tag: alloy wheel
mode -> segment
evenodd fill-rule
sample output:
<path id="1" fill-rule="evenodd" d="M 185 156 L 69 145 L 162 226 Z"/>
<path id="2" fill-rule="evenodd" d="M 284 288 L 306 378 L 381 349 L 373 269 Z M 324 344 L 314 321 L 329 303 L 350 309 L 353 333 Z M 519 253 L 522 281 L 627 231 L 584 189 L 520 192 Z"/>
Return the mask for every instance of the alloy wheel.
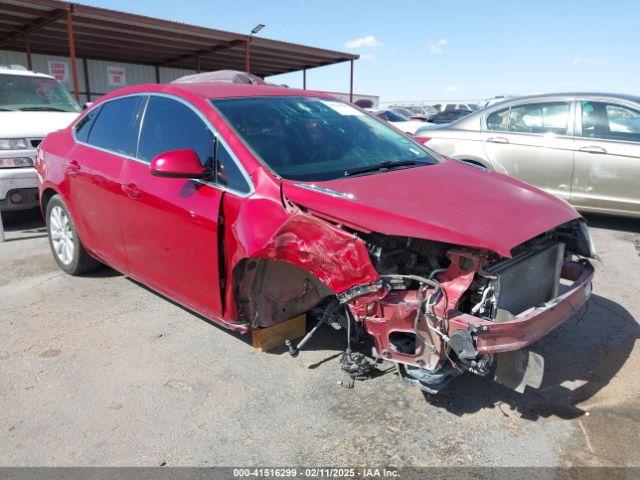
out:
<path id="1" fill-rule="evenodd" d="M 64 209 L 57 205 L 52 208 L 50 215 L 50 233 L 55 253 L 59 260 L 65 265 L 69 265 L 73 260 L 75 246 L 74 241 L 74 235 L 71 226 L 70 218 Z"/>

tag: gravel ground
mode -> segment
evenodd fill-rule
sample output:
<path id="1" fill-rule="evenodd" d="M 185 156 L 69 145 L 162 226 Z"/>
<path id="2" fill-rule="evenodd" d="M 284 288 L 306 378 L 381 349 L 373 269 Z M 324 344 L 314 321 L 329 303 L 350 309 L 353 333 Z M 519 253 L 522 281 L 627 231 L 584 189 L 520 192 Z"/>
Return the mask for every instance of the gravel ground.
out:
<path id="1" fill-rule="evenodd" d="M 349 389 L 342 386 L 337 356 L 345 340 L 324 330 L 296 360 L 283 352 L 261 353 L 253 349 L 244 337 L 227 332 L 106 267 L 90 276 L 74 277 L 63 274 L 53 262 L 39 214 L 4 215 L 7 240 L 0 249 L 0 466 L 187 465 L 212 466 L 284 465 L 543 466 L 570 465 L 640 465 L 640 391 L 638 387 L 640 320 L 640 257 L 634 243 L 640 231 L 640 221 L 589 216 L 602 263 L 598 264 L 593 296 L 584 315 L 570 321 L 536 344 L 534 350 L 545 356 L 547 370 L 542 388 L 518 395 L 484 378 L 462 375 L 436 398 L 402 385 L 392 371 Z"/>

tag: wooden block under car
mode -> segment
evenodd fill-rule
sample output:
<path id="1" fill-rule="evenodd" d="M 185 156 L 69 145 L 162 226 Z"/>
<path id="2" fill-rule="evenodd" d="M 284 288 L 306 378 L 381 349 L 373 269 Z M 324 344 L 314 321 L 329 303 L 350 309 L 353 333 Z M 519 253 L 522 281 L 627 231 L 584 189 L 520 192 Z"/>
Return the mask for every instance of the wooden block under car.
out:
<path id="1" fill-rule="evenodd" d="M 264 352 L 284 345 L 286 339 L 292 340 L 300 338 L 306 334 L 306 313 L 305 313 L 268 327 L 258 328 L 252 331 L 252 344 L 254 348 L 257 348 Z"/>

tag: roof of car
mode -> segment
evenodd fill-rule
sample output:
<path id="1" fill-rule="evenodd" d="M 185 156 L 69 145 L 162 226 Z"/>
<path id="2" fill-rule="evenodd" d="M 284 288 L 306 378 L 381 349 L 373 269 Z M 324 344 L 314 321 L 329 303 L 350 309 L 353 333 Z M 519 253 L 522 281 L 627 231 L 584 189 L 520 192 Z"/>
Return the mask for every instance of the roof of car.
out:
<path id="1" fill-rule="evenodd" d="M 189 90 L 205 98 L 253 97 L 258 96 L 316 96 L 331 97 L 328 93 L 309 90 L 294 89 L 280 86 L 272 85 L 231 84 L 217 83 L 208 83 L 175 84 L 184 89 Z"/>
<path id="2" fill-rule="evenodd" d="M 550 93 L 521 96 L 511 97 L 503 99 L 489 106 L 492 108 L 516 102 L 541 99 L 552 97 L 582 97 L 605 98 L 616 98 L 640 103 L 640 96 L 616 93 L 594 92 L 561 92 L 557 93 Z"/>
<path id="3" fill-rule="evenodd" d="M 186 91 L 193 93 L 203 98 L 208 99 L 247 97 L 286 96 L 300 96 L 333 98 L 332 95 L 319 91 L 295 89 L 272 85 L 233 84 L 210 82 L 204 82 L 202 83 L 153 84 L 140 84 L 120 89 L 109 93 L 108 97 L 112 97 L 129 94 L 149 92 L 159 92 L 179 94 Z"/>
<path id="4" fill-rule="evenodd" d="M 25 76 L 47 78 L 53 79 L 54 77 L 43 73 L 39 73 L 35 72 L 25 69 L 14 68 L 0 65 L 0 74 L 5 74 Z"/>

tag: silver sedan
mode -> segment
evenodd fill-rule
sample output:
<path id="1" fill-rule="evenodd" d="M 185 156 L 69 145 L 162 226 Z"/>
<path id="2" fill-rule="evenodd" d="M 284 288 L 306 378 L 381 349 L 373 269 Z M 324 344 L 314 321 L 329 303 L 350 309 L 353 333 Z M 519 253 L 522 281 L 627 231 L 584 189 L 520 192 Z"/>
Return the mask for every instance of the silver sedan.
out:
<path id="1" fill-rule="evenodd" d="M 563 198 L 581 211 L 640 217 L 640 97 L 609 94 L 572 93 L 541 95 L 511 99 L 473 113 L 442 128 L 422 128 L 415 133 L 427 146 L 444 155 L 482 167 L 510 175 Z"/>

